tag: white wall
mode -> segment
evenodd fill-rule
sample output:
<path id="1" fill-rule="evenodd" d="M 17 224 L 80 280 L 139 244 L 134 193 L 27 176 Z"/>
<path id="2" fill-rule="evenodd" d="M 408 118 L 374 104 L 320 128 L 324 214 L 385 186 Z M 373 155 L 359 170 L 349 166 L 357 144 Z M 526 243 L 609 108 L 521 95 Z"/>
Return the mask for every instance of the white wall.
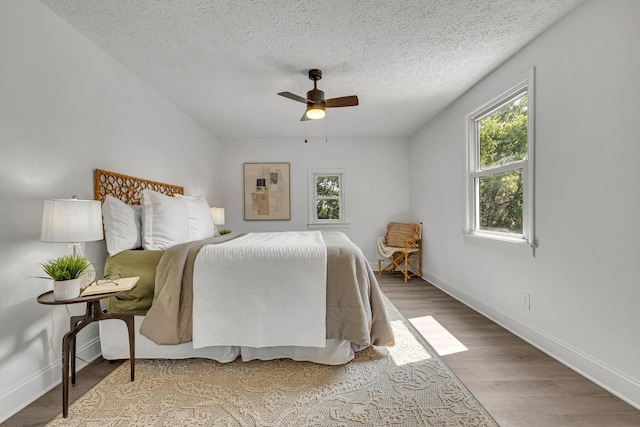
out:
<path id="1" fill-rule="evenodd" d="M 323 139 L 304 142 L 304 127 L 301 126 L 301 138 L 293 140 L 257 140 L 225 141 L 220 151 L 222 181 L 220 183 L 226 218 L 224 227 L 238 231 L 307 230 L 308 215 L 307 174 L 308 169 L 341 168 L 346 169 L 345 183 L 346 187 L 346 211 L 351 227 L 341 230 L 356 244 L 360 247 L 369 261 L 377 265 L 375 254 L 375 237 L 384 234 L 386 224 L 390 221 L 413 220 L 408 212 L 409 201 L 408 178 L 408 141 L 404 139 L 333 139 L 330 134 L 327 142 Z M 244 162 L 290 162 L 291 186 L 291 221 L 245 221 L 243 202 L 243 166 Z"/>
<path id="2" fill-rule="evenodd" d="M 640 215 L 639 169 L 640 139 L 637 128 L 640 94 L 640 51 L 637 46 L 640 36 L 640 3 L 635 0 L 618 0 L 611 2 L 588 0 L 491 74 L 410 139 L 411 213 L 425 219 L 425 277 L 640 408 L 640 335 L 637 330 L 640 325 L 640 276 L 638 219 Z M 536 222 L 538 247 L 535 258 L 464 243 L 465 120 L 466 115 L 496 95 L 501 87 L 535 65 L 536 69 Z M 531 308 L 528 312 L 521 305 L 522 292 L 531 293 Z"/>
<path id="3" fill-rule="evenodd" d="M 0 205 L 0 364 L 0 421 L 4 420 L 60 381 L 61 338 L 68 329 L 69 315 L 63 306 L 44 306 L 36 303 L 36 296 L 52 288 L 49 281 L 31 278 L 41 274 L 37 263 L 67 252 L 66 244 L 43 243 L 38 240 L 44 198 L 93 198 L 93 168 L 99 168 L 185 186 L 187 193 L 204 193 L 211 204 L 217 204 L 215 154 L 219 141 L 35 0 L 3 0 L 0 5 Z M 86 359 L 98 355 L 97 330 L 92 325 L 78 336 L 80 356 Z M 102 267 L 105 254 L 104 242 L 88 243 L 85 251 L 98 268 Z M 73 306 L 70 313 L 77 314 L 84 308 Z"/>

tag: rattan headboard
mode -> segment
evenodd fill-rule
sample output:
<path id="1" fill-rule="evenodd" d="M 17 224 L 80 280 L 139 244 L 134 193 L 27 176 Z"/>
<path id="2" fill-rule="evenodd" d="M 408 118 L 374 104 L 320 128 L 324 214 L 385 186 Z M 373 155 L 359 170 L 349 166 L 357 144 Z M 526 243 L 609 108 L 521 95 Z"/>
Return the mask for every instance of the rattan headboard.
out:
<path id="1" fill-rule="evenodd" d="M 134 177 L 108 171 L 96 169 L 94 176 L 94 199 L 103 202 L 107 194 L 119 199 L 128 204 L 140 204 L 141 198 L 141 191 L 145 189 L 150 189 L 169 196 L 176 194 L 184 194 L 184 189 L 183 187 Z"/>

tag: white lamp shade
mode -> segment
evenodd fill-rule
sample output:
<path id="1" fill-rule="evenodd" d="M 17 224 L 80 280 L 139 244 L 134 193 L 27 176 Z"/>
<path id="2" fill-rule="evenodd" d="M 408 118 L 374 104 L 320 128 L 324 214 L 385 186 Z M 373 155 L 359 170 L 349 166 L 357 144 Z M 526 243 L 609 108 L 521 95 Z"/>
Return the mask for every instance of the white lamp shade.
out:
<path id="1" fill-rule="evenodd" d="M 210 208 L 213 221 L 215 225 L 223 225 L 225 222 L 225 217 L 224 208 L 220 208 L 212 207 L 214 208 Z"/>
<path id="2" fill-rule="evenodd" d="M 71 199 L 56 199 L 52 200 L 45 200 L 42 220 L 41 235 L 40 240 L 47 242 L 61 242 L 72 243 L 103 240 L 103 235 L 101 205 L 100 201 Z"/>

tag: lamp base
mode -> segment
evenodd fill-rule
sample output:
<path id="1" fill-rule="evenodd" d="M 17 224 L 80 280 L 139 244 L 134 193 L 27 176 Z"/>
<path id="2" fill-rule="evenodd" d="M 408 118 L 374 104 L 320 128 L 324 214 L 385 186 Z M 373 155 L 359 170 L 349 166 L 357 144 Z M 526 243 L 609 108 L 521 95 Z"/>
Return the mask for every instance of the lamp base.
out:
<path id="1" fill-rule="evenodd" d="M 91 263 L 89 269 L 78 278 L 80 282 L 80 287 L 84 287 L 88 285 L 96 279 L 95 269 Z M 69 243 L 69 254 L 75 257 L 80 257 L 84 256 L 81 247 L 81 243 Z"/>
<path id="2" fill-rule="evenodd" d="M 81 247 L 81 243 L 69 243 L 68 250 L 69 250 L 69 254 L 75 257 L 78 257 L 83 256 L 82 248 Z"/>

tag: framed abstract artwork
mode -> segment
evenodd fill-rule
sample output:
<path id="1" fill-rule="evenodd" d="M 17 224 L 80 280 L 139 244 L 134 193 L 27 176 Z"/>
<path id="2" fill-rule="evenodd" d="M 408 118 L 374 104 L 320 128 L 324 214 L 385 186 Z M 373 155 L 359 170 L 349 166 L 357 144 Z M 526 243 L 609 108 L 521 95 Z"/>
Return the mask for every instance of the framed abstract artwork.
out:
<path id="1" fill-rule="evenodd" d="M 244 220 L 290 220 L 290 163 L 243 163 L 244 187 Z"/>

